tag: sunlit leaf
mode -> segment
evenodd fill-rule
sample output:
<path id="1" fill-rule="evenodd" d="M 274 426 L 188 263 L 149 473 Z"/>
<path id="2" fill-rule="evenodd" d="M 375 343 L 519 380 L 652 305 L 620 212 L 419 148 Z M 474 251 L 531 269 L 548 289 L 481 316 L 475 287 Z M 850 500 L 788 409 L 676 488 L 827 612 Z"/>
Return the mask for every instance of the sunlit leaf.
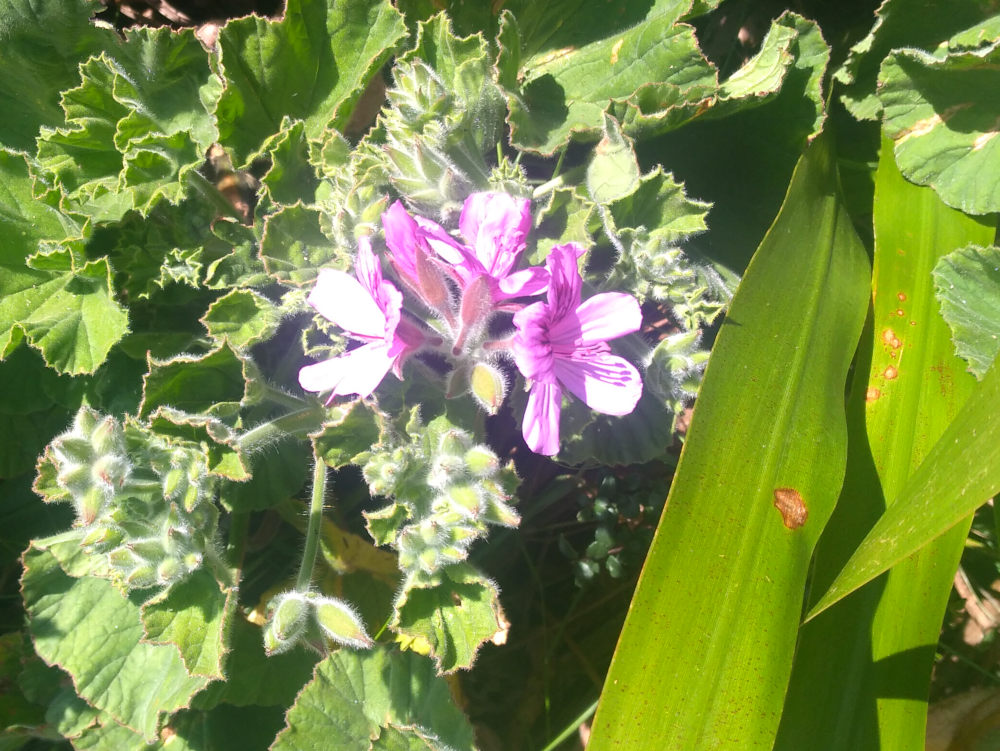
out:
<path id="1" fill-rule="evenodd" d="M 771 748 L 792 663 L 795 639 L 812 549 L 832 511 L 843 475 L 847 440 L 843 400 L 844 383 L 862 325 L 869 274 L 865 253 L 838 198 L 832 152 L 822 137 L 812 144 L 796 169 L 782 210 L 751 263 L 720 333 L 701 390 L 673 486 L 636 591 L 607 679 L 589 745 L 595 751 L 618 747 L 637 749 Z"/>
<path id="2" fill-rule="evenodd" d="M 957 354 L 969 363 L 969 370 L 980 379 L 995 360 L 1000 347 L 1000 249 L 994 246 L 985 248 L 970 246 L 952 252 L 940 259 L 933 270 L 937 298 L 941 307 L 941 314 L 950 327 Z"/>

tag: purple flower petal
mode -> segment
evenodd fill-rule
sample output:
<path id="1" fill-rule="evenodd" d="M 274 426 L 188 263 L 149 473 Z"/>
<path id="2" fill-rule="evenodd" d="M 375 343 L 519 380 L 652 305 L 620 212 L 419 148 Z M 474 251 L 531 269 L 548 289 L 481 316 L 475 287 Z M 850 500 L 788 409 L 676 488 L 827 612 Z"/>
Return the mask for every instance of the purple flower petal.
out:
<path id="1" fill-rule="evenodd" d="M 549 272 L 550 280 L 547 292 L 548 303 L 552 310 L 553 318 L 560 319 L 575 310 L 580 305 L 582 281 L 577 265 L 577 260 L 583 252 L 582 248 L 573 242 L 562 245 L 553 246 L 546 259 L 546 266 Z"/>
<path id="2" fill-rule="evenodd" d="M 572 393 L 596 411 L 612 415 L 624 415 L 632 412 L 641 395 L 642 383 L 637 369 L 624 359 L 608 353 L 589 353 L 581 355 L 555 359 L 554 372 L 559 381 Z"/>
<path id="3" fill-rule="evenodd" d="M 383 342 L 372 342 L 352 350 L 338 357 L 317 364 L 304 367 L 299 371 L 299 383 L 304 390 L 312 392 L 332 391 L 331 397 L 356 394 L 362 397 L 369 396 L 379 384 L 393 363 L 394 358 L 389 355 L 389 345 Z"/>
<path id="4" fill-rule="evenodd" d="M 496 282 L 498 293 L 495 299 L 501 300 L 515 297 L 528 296 L 539 294 L 546 290 L 549 282 L 549 275 L 547 270 L 541 267 L 532 267 L 512 273 Z"/>
<path id="5" fill-rule="evenodd" d="M 578 306 L 573 314 L 567 315 L 550 327 L 550 336 L 555 348 L 572 345 L 585 346 L 615 338 L 637 331 L 641 327 L 642 315 L 639 305 L 635 298 L 628 294 L 613 292 L 596 294 Z"/>
<path id="6" fill-rule="evenodd" d="M 465 202 L 459 223 L 461 233 L 489 275 L 499 279 L 508 273 L 516 262 L 518 256 L 525 246 L 525 238 L 531 226 L 530 201 L 516 198 L 505 193 L 489 192 L 470 195 Z"/>
<path id="7" fill-rule="evenodd" d="M 401 202 L 396 200 L 382 216 L 382 221 L 385 233 L 385 239 L 392 258 L 393 264 L 399 273 L 411 279 L 416 279 L 414 252 L 420 231 L 418 225 L 406 210 Z"/>
<path id="8" fill-rule="evenodd" d="M 550 456 L 556 454 L 559 449 L 559 420 L 561 408 L 561 389 L 557 383 L 546 383 L 536 381 L 532 386 L 528 399 L 522 427 L 522 433 L 526 443 L 533 452 Z"/>

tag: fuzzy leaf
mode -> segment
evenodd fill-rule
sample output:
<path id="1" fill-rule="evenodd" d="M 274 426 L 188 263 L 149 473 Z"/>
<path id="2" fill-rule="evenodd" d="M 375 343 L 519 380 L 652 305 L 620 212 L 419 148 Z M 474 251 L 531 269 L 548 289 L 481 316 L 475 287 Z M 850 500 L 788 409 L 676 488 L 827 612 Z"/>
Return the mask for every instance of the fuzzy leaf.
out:
<path id="1" fill-rule="evenodd" d="M 335 406 L 329 410 L 329 419 L 325 421 L 321 432 L 314 436 L 318 453 L 331 468 L 338 469 L 350 463 L 352 458 L 369 449 L 378 441 L 380 430 L 374 413 L 359 400 Z"/>
<path id="2" fill-rule="evenodd" d="M 309 452 L 307 444 L 294 437 L 287 437 L 272 445 L 268 445 L 267 450 L 252 456 L 252 476 L 249 481 L 235 483 L 224 488 L 220 500 L 227 508 L 243 512 L 271 508 L 297 494 L 302 488 L 306 480 Z"/>
<path id="3" fill-rule="evenodd" d="M 474 749 L 472 729 L 467 720 L 454 704 L 447 683 L 435 675 L 431 661 L 411 652 L 400 653 L 377 649 L 364 652 L 342 650 L 329 656 L 317 665 L 313 678 L 306 686 L 287 715 L 287 727 L 279 735 L 272 747 L 273 751 L 311 751 L 317 748 L 334 748 L 344 751 L 368 751 L 389 725 L 411 727 L 409 735 L 421 734 L 435 741 L 433 748 Z"/>
<path id="4" fill-rule="evenodd" d="M 986 248 L 970 246 L 952 252 L 940 259 L 933 270 L 936 296 L 941 307 L 941 314 L 950 327 L 957 354 L 969 363 L 969 370 L 981 380 L 995 360 L 1000 347 L 1000 261 L 1000 248 L 993 246 Z"/>
<path id="5" fill-rule="evenodd" d="M 37 542 L 25 553 L 22 585 L 31 631 L 38 654 L 50 664 L 58 664 L 70 674 L 79 695 L 126 727 L 132 728 L 150 742 L 156 740 L 160 714 L 174 711 L 188 704 L 193 696 L 207 684 L 206 678 L 188 675 L 174 646 L 156 646 L 142 642 L 143 631 L 138 607 L 116 590 L 109 581 L 95 577 L 74 578 L 64 571 L 54 553 L 61 547 L 68 547 L 70 556 L 80 549 L 75 539 L 44 549 Z"/>
<path id="6" fill-rule="evenodd" d="M 267 218 L 261 243 L 260 254 L 267 272 L 279 282 L 300 286 L 311 286 L 321 268 L 331 267 L 344 269 L 349 267 L 348 257 L 353 256 L 353 248 L 336 248 L 320 229 L 320 212 L 299 204 L 284 207 Z"/>
<path id="7" fill-rule="evenodd" d="M 395 614 L 391 626 L 402 636 L 427 644 L 440 672 L 447 673 L 471 667 L 479 648 L 504 630 L 505 618 L 499 602 L 499 592 L 495 584 L 468 564 L 455 564 L 445 569 L 441 583 L 427 587 L 407 584 L 397 597 Z"/>
<path id="8" fill-rule="evenodd" d="M 148 359 L 149 370 L 143 381 L 143 398 L 139 412 L 140 417 L 147 416 L 160 406 L 165 406 L 191 413 L 206 413 L 219 403 L 239 402 L 244 398 L 247 381 L 246 365 L 229 345 L 224 343 L 218 348 L 204 355 L 178 355 L 167 360 Z"/>
<path id="9" fill-rule="evenodd" d="M 237 442 L 235 434 L 226 424 L 219 419 L 210 415 L 185 413 L 162 405 L 149 417 L 149 424 L 153 431 L 162 436 L 171 436 L 200 446 L 205 456 L 207 469 L 210 474 L 233 481 L 240 482 L 248 480 L 251 476 L 243 450 Z"/>
<path id="10" fill-rule="evenodd" d="M 0 121 L 0 144 L 20 150 L 33 150 L 40 125 L 57 126 L 63 121 L 63 114 L 59 106 L 60 93 L 78 82 L 78 65 L 92 55 L 116 46 L 119 39 L 112 28 L 94 26 L 89 18 L 102 8 L 98 3 L 81 0 L 41 4 L 27 0 L 1 0 L 0 5 L 0 46 L 5 52 L 0 58 L 0 112 L 6 113 Z"/>
<path id="11" fill-rule="evenodd" d="M 249 289 L 234 289 L 211 304 L 207 312 L 200 320 L 214 339 L 228 341 L 233 347 L 244 348 L 269 339 L 275 332 L 280 322 L 280 313 L 276 305 L 262 295 Z"/>
<path id="12" fill-rule="evenodd" d="M 206 148 L 217 138 L 215 123 L 205 106 L 218 97 L 219 84 L 212 75 L 205 52 L 191 30 L 147 29 L 128 31 L 124 44 L 81 65 L 81 84 L 63 93 L 64 127 L 43 128 L 38 147 L 39 162 L 65 193 L 68 207 L 99 220 L 119 220 L 130 208 L 146 214 L 161 197 L 176 204 L 184 195 L 183 176 L 202 164 Z"/>
<path id="13" fill-rule="evenodd" d="M 586 182 L 591 199 L 600 204 L 607 204 L 628 197 L 639 187 L 640 178 L 639 167 L 631 141 L 622 132 L 621 127 L 615 119 L 604 113 L 603 139 L 595 147 L 592 158 L 587 167 Z"/>
<path id="14" fill-rule="evenodd" d="M 880 66 L 890 50 L 901 47 L 931 50 L 950 35 L 978 22 L 996 10 L 991 0 L 885 0 L 878 9 L 875 23 L 868 35 L 852 47 L 845 62 L 834 72 L 834 79 L 845 85 L 841 90 L 841 99 L 849 111 L 858 119 L 877 119 L 881 113 L 882 106 L 876 92 L 877 81 Z"/>
<path id="15" fill-rule="evenodd" d="M 693 116 L 698 104 L 711 97 L 717 87 L 716 70 L 701 56 L 692 27 L 676 24 L 684 3 L 655 6 L 645 18 L 632 27 L 604 38 L 526 57 L 519 71 L 520 85 L 507 81 L 512 141 L 521 148 L 550 155 L 576 134 L 594 138 L 602 127 L 603 115 L 611 100 L 634 100 L 645 89 L 640 101 L 656 104 L 657 126 L 677 125 Z M 519 19 L 520 28 L 527 28 L 527 23 Z"/>
<path id="16" fill-rule="evenodd" d="M 220 70 L 226 86 L 217 107 L 221 143 L 234 151 L 234 160 L 240 163 L 269 137 L 281 130 L 283 115 L 304 120 L 307 137 L 317 138 L 326 127 L 343 129 L 367 83 L 395 51 L 406 31 L 401 16 L 387 0 L 329 0 L 318 2 L 289 0 L 283 17 L 279 22 L 254 16 L 230 21 L 221 31 L 217 42 L 221 51 Z"/>
<path id="17" fill-rule="evenodd" d="M 1000 175 L 995 167 L 1000 160 L 1000 104 L 994 93 L 1000 89 L 1000 41 L 994 39 L 992 44 L 978 49 L 940 56 L 917 50 L 898 50 L 889 55 L 880 70 L 878 96 L 884 110 L 884 131 L 894 141 L 896 161 L 905 177 L 918 184 L 931 186 L 947 204 L 968 213 L 983 214 L 1000 210 Z"/>
<path id="18" fill-rule="evenodd" d="M 141 615 L 145 634 L 144 641 L 153 644 L 164 644 L 176 646 L 189 674 L 221 680 L 225 679 L 222 662 L 226 649 L 228 623 L 234 603 L 230 601 L 230 595 L 220 589 L 218 583 L 207 569 L 201 568 L 141 606 Z"/>
<path id="19" fill-rule="evenodd" d="M 314 168 L 309 161 L 309 144 L 306 134 L 305 122 L 284 117 L 279 132 L 267 140 L 254 158 L 268 157 L 272 165 L 260 180 L 268 195 L 274 202 L 281 204 L 293 204 L 300 201 L 310 202 L 315 199 L 318 184 Z"/>

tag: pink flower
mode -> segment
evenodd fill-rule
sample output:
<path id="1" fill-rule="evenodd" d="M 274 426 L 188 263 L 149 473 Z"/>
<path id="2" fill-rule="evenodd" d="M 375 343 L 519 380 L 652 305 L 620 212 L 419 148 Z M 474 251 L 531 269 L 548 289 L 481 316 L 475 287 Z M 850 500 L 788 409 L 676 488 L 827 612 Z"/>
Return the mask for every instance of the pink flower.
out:
<path id="1" fill-rule="evenodd" d="M 365 343 L 338 357 L 301 368 L 298 381 L 304 390 L 314 392 L 331 391 L 330 401 L 336 396 L 356 394 L 364 398 L 373 392 L 390 368 L 399 376 L 402 363 L 424 340 L 419 330 L 401 318 L 402 295 L 392 283 L 383 280 L 381 269 L 367 238 L 359 239 L 359 248 L 355 264 L 355 278 L 342 271 L 330 269 L 321 270 L 315 286 L 306 301 L 321 315 L 342 328 L 351 336 Z"/>
<path id="2" fill-rule="evenodd" d="M 541 293 L 546 289 L 547 275 L 544 269 L 537 267 L 514 271 L 519 256 L 525 247 L 525 238 L 531 226 L 530 203 L 527 199 L 518 199 L 504 193 L 478 193 L 467 197 L 458 225 L 467 246 L 461 245 L 436 223 L 422 217 L 411 217 L 399 201 L 395 203 L 382 216 L 386 239 L 396 271 L 425 299 L 437 295 L 425 292 L 427 274 L 419 274 L 419 252 L 432 253 L 446 265 L 455 280 L 465 290 L 478 276 L 486 277 L 493 301 L 503 301 L 516 297 Z"/>
<path id="3" fill-rule="evenodd" d="M 641 325 L 641 311 L 635 297 L 622 293 L 603 293 L 595 295 L 581 304 L 581 280 L 576 261 L 583 251 L 577 245 L 570 243 L 552 248 L 546 262 L 550 278 L 546 302 L 537 302 L 515 313 L 513 322 L 517 330 L 513 339 L 513 353 L 517 367 L 530 382 L 530 390 L 522 430 L 527 446 L 537 453 L 554 456 L 559 450 L 559 420 L 564 387 L 596 411 L 613 415 L 623 415 L 632 412 L 641 394 L 642 382 L 635 367 L 622 358 L 611 354 L 607 341 L 638 330 Z"/>

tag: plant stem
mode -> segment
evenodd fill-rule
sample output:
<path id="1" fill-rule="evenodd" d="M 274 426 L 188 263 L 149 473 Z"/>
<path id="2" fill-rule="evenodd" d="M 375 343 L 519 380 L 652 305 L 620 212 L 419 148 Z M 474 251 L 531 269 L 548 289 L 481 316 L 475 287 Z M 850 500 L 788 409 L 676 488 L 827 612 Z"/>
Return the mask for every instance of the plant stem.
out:
<path id="1" fill-rule="evenodd" d="M 320 457 L 316 453 L 314 466 L 312 491 L 303 557 L 296 583 L 296 591 L 304 593 L 309 590 L 318 549 L 322 522 L 326 484 L 326 466 Z"/>
<path id="2" fill-rule="evenodd" d="M 238 442 L 239 446 L 246 451 L 251 452 L 288 435 L 303 439 L 310 433 L 317 430 L 321 427 L 325 412 L 320 408 L 313 406 L 291 412 L 252 428 L 239 437 Z"/>
<path id="3" fill-rule="evenodd" d="M 581 166 L 573 168 L 564 173 L 553 178 L 543 184 L 538 186 L 533 190 L 532 199 L 538 199 L 560 188 L 573 186 L 580 176 L 584 174 L 585 170 L 585 166 Z"/>

